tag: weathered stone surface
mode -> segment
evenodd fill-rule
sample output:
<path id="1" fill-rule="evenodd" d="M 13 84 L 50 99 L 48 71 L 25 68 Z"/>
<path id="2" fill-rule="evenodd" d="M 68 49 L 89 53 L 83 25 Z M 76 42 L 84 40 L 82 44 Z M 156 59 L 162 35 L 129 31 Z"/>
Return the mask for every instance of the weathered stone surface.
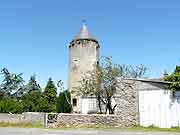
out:
<path id="1" fill-rule="evenodd" d="M 80 127 L 93 126 L 121 126 L 119 122 L 118 123 L 118 119 L 120 119 L 121 118 L 116 115 L 107 115 L 91 114 L 92 115 L 84 114 L 58 114 L 58 116 L 56 126 L 61 126 L 65 127 L 74 126 Z"/>
<path id="2" fill-rule="evenodd" d="M 0 113 L 0 122 L 16 122 L 14 123 L 18 122 L 16 123 L 21 122 L 37 122 L 43 124 L 44 124 L 44 113 L 34 112 L 25 112 L 27 113 L 18 114 L 14 114 Z"/>
<path id="3" fill-rule="evenodd" d="M 83 127 L 92 127 L 90 126 L 97 127 L 101 126 L 110 127 L 129 127 L 133 125 L 126 122 L 120 115 L 111 115 L 93 114 L 62 114 L 58 114 L 57 122 L 51 125 L 48 126 L 51 127 Z"/>
<path id="4" fill-rule="evenodd" d="M 116 90 L 115 96 L 114 96 L 117 106 L 116 105 L 116 110 L 115 114 L 121 117 L 121 121 L 118 122 L 123 123 L 125 124 L 123 125 L 127 127 L 131 126 L 139 124 L 138 123 L 138 104 L 138 93 L 135 87 L 136 85 L 137 84 L 133 81 L 127 80 L 118 80 L 118 84 Z"/>
<path id="5" fill-rule="evenodd" d="M 116 94 L 115 92 L 114 98 L 116 102 L 117 106 L 116 105 L 115 115 L 111 115 L 93 114 L 89 115 L 83 114 L 58 114 L 58 116 L 57 123 L 54 125 L 59 126 L 84 126 L 93 126 L 91 125 L 100 126 L 104 126 L 123 127 L 130 127 L 139 124 L 139 120 L 138 103 L 138 98 L 137 83 L 136 81 L 128 80 L 118 80 L 118 84 L 116 90 Z"/>
<path id="6" fill-rule="evenodd" d="M 85 74 L 94 70 L 99 62 L 99 45 L 98 41 L 93 39 L 88 33 L 87 28 L 85 28 L 86 30 L 81 31 L 75 39 L 70 43 L 69 48 L 69 72 L 68 87 L 69 91 L 70 89 L 72 102 L 73 104 L 73 99 L 76 99 L 77 103 L 76 105 L 73 105 L 73 111 L 77 113 L 81 113 L 81 96 L 76 96 L 78 95 L 77 88 L 79 87 L 80 83 L 80 82 L 83 78 Z M 84 26 L 81 28 L 84 29 Z M 85 37 L 87 38 L 84 38 Z"/>

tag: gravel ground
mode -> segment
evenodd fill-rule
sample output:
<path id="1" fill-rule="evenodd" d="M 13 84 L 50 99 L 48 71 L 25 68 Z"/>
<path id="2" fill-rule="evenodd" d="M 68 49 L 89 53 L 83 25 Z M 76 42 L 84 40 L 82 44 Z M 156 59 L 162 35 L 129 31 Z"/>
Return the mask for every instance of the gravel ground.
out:
<path id="1" fill-rule="evenodd" d="M 28 128 L 0 128 L 0 135 L 180 135 L 180 133 L 176 133 L 162 132 L 137 132 L 121 131 L 108 131 L 92 130 L 60 130 L 56 130 L 44 129 Z"/>

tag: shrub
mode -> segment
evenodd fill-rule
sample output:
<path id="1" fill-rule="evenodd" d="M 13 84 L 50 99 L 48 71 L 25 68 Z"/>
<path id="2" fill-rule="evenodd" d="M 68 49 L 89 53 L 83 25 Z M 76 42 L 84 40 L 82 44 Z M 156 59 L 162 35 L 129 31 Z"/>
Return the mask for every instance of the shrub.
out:
<path id="1" fill-rule="evenodd" d="M 10 113 L 8 112 L 15 113 L 22 113 L 23 112 L 22 105 L 23 104 L 19 103 L 16 99 L 6 97 L 5 99 L 5 97 L 1 99 L 0 102 L 0 112 L 3 113 Z"/>

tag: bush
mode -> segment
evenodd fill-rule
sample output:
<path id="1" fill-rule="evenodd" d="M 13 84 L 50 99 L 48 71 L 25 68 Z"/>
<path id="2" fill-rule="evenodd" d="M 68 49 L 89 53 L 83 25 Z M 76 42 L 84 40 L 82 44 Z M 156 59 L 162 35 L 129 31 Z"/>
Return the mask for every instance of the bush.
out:
<path id="1" fill-rule="evenodd" d="M 49 105 L 47 101 L 43 96 L 41 92 L 37 91 L 32 91 L 32 92 L 24 94 L 21 99 L 22 101 L 21 100 L 23 107 L 23 111 L 26 112 L 48 112 Z"/>
<path id="2" fill-rule="evenodd" d="M 11 98 L 5 97 L 1 99 L 0 102 L 0 113 L 10 113 L 8 112 L 15 113 L 22 113 L 23 112 L 22 105 L 22 104 L 17 101 L 18 100 Z"/>

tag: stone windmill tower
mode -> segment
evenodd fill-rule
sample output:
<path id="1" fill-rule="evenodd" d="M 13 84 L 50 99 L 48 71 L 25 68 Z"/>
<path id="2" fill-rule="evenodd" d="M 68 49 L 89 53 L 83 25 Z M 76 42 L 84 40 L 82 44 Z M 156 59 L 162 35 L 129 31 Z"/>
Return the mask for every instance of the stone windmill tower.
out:
<path id="1" fill-rule="evenodd" d="M 81 113 L 82 111 L 82 103 L 80 95 L 78 98 L 76 95 L 77 88 L 85 73 L 89 72 L 96 68 L 96 67 L 99 62 L 99 47 L 100 47 L 98 42 L 89 32 L 85 23 L 84 22 L 78 34 L 74 37 L 70 43 L 69 48 L 69 79 L 68 86 L 71 93 L 71 97 L 72 101 L 73 109 L 74 112 Z"/>

